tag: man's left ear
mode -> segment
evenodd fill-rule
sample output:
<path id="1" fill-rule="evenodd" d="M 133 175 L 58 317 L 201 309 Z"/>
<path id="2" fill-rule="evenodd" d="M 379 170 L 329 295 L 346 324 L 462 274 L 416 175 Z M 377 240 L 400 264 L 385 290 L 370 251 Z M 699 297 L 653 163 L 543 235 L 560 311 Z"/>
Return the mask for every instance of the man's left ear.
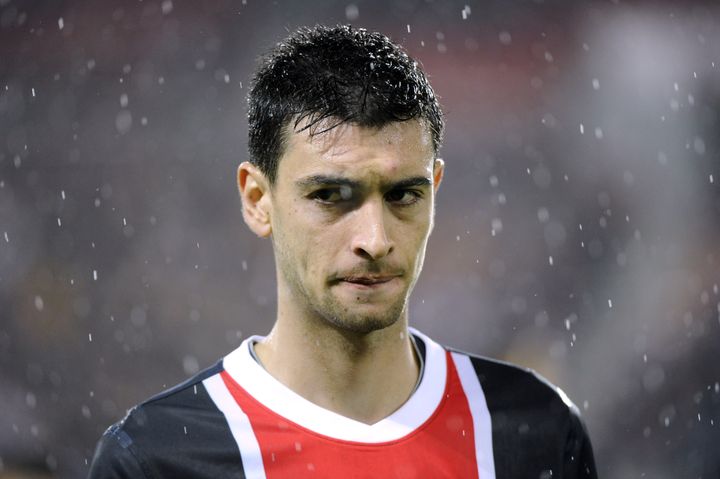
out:
<path id="1" fill-rule="evenodd" d="M 438 189 L 443 177 L 445 164 L 444 160 L 440 158 L 435 158 L 433 166 L 433 188 L 436 193 Z"/>

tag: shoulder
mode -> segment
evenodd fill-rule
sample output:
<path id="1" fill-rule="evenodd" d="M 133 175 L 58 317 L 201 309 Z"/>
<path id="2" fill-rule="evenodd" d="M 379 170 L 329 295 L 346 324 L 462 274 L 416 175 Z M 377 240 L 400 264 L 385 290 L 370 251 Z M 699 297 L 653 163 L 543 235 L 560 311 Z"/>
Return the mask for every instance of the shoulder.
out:
<path id="1" fill-rule="evenodd" d="M 490 408 L 491 404 L 495 409 L 505 409 L 544 408 L 548 413 L 553 412 L 557 414 L 578 415 L 579 411 L 575 405 L 563 391 L 532 369 L 519 366 L 508 362 L 467 353 L 450 348 L 446 348 L 452 353 L 469 358 Z"/>
<path id="2" fill-rule="evenodd" d="M 480 385 L 490 414 L 494 449 L 495 465 L 499 477 L 536 477 L 537 470 L 542 475 L 543 471 L 563 471 L 560 477 L 596 478 L 593 455 L 588 434 L 578 409 L 562 390 L 533 370 L 502 361 L 462 352 L 448 348 L 453 355 L 467 358 Z"/>
<path id="3" fill-rule="evenodd" d="M 90 470 L 90 478 L 159 477 L 172 477 L 177 474 L 196 477 L 207 477 L 196 470 L 208 470 L 208 462 L 201 452 L 222 455 L 224 449 L 236 447 L 223 415 L 213 402 L 203 384 L 204 380 L 222 372 L 222 362 L 218 363 L 184 382 L 147 400 L 132 408 L 122 420 L 108 428 L 99 441 Z M 198 453 L 198 444 L 205 448 Z"/>

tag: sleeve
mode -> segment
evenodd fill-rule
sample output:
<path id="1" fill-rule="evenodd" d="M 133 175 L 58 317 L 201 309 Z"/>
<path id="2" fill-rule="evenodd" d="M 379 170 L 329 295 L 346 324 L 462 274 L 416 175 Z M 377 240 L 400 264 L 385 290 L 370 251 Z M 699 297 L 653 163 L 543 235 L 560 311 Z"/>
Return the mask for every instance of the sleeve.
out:
<path id="1" fill-rule="evenodd" d="M 113 425 L 105 432 L 98 443 L 90 468 L 88 479 L 128 479 L 132 478 L 147 479 L 151 477 L 142 465 L 138 458 L 130 437 L 117 425 Z"/>
<path id="2" fill-rule="evenodd" d="M 565 450 L 564 466 L 565 470 L 562 477 L 569 479 L 597 479 L 597 471 L 595 465 L 594 456 L 590 440 L 585 426 L 577 411 L 574 407 L 571 411 L 571 423 Z"/>

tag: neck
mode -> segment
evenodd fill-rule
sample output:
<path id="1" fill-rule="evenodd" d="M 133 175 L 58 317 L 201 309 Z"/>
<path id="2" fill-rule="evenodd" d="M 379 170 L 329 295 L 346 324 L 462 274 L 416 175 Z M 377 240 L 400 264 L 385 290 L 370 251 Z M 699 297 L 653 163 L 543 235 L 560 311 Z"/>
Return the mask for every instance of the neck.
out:
<path id="1" fill-rule="evenodd" d="M 406 309 L 396 323 L 384 329 L 365 334 L 353 333 L 341 330 L 323 320 L 291 316 L 279 307 L 277 320 L 273 329 L 266 339 L 256 345 L 256 352 L 262 364 L 269 373 L 290 389 L 312 402 L 326 409 L 367 424 L 372 424 L 388 416 L 402 405 L 411 395 L 419 374 L 419 365 L 407 330 L 407 313 Z"/>

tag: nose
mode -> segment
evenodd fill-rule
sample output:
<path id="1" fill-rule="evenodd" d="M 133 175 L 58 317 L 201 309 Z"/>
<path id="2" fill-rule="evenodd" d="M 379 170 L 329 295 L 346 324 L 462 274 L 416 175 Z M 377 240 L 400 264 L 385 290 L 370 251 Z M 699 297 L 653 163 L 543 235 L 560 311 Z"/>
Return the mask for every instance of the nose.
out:
<path id="1" fill-rule="evenodd" d="M 386 256 L 393 250 L 394 246 L 387 234 L 383 201 L 373 201 L 369 200 L 355 212 L 356 214 L 352 244 L 352 248 L 354 253 L 368 260 L 377 260 Z"/>

